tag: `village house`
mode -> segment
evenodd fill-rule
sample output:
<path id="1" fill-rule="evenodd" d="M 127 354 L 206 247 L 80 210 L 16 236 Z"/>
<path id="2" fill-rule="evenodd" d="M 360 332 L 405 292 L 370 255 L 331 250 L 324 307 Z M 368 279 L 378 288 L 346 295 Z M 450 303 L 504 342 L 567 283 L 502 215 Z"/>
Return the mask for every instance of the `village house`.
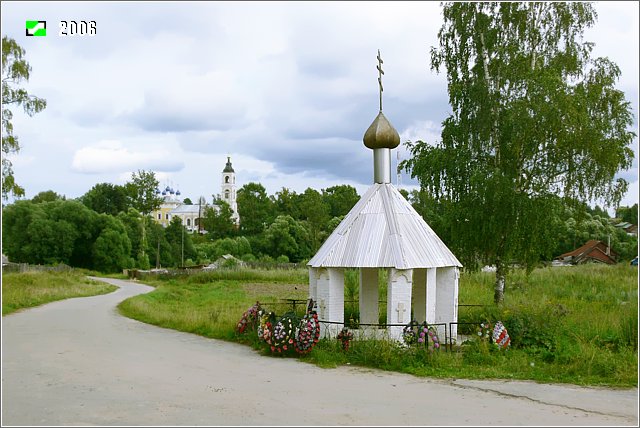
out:
<path id="1" fill-rule="evenodd" d="M 616 260 L 619 255 L 603 242 L 596 240 L 590 240 L 582 246 L 570 252 L 558 256 L 555 260 L 565 263 L 576 265 L 591 262 L 611 264 L 617 264 Z"/>

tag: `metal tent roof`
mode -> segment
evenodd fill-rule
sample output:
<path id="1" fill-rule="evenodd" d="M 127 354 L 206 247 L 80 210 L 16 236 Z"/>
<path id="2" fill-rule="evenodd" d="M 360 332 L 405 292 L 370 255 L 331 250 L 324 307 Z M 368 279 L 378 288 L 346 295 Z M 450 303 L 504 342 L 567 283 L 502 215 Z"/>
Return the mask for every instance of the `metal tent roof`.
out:
<path id="1" fill-rule="evenodd" d="M 372 185 L 329 237 L 308 264 L 312 267 L 390 267 L 398 269 L 427 268 L 451 266 L 463 266 L 423 219 L 390 182 Z"/>

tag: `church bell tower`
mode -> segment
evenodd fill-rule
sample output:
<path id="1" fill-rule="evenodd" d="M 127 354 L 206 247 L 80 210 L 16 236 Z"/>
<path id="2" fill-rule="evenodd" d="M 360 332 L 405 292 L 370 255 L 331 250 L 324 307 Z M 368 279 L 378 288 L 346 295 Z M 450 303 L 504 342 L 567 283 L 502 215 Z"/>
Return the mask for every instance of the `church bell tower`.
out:
<path id="1" fill-rule="evenodd" d="M 232 211 L 232 215 L 231 218 L 238 227 L 240 220 L 237 209 L 236 194 L 236 181 L 235 172 L 233 168 L 229 157 L 227 157 L 227 162 L 222 173 L 221 198 L 224 201 L 229 205 Z"/>

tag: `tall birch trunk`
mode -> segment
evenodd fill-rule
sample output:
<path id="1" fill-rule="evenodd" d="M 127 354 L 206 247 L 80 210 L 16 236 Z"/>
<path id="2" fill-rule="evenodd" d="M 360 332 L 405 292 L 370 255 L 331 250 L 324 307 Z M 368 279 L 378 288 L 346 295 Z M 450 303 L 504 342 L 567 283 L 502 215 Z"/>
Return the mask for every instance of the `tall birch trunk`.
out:
<path id="1" fill-rule="evenodd" d="M 504 299 L 504 292 L 506 280 L 506 268 L 502 260 L 498 259 L 496 262 L 496 280 L 494 290 L 494 302 L 497 304 L 502 303 Z"/>

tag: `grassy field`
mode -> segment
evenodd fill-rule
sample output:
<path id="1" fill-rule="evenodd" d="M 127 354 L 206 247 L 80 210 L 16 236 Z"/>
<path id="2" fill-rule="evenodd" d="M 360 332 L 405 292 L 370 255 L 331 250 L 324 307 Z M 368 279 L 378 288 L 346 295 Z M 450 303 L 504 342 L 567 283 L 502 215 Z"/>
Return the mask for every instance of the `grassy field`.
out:
<path id="1" fill-rule="evenodd" d="M 492 304 L 493 278 L 491 273 L 461 274 L 459 303 L 483 305 L 478 307 L 459 307 L 460 322 L 504 321 L 514 345 L 506 353 L 478 340 L 473 340 L 452 352 L 431 352 L 378 341 L 353 341 L 348 353 L 342 351 L 337 340 L 321 340 L 310 354 L 299 358 L 326 367 L 333 367 L 346 363 L 439 378 L 514 379 L 569 383 L 582 385 L 637 386 L 638 376 L 637 344 L 638 338 L 638 268 L 620 264 L 616 266 L 594 265 L 575 267 L 538 269 L 528 276 L 519 271 L 513 272 L 507 285 L 505 303 L 499 306 Z M 308 279 L 306 270 L 290 271 L 222 270 L 197 275 L 140 281 L 156 286 L 156 291 L 123 301 L 119 307 L 124 315 L 149 323 L 209 337 L 246 343 L 268 355 L 254 334 L 237 335 L 234 329 L 243 312 L 258 300 L 269 310 L 282 314 L 292 308 L 281 300 L 287 298 L 306 299 Z M 357 300 L 358 292 L 356 271 L 345 274 L 345 300 Z M 346 303 L 346 319 L 358 317 L 357 306 Z M 475 327 L 461 327 L 460 332 L 475 336 Z M 383 274 L 381 276 L 381 301 L 386 293 Z M 380 308 L 382 320 L 385 307 Z"/>
<path id="2" fill-rule="evenodd" d="M 75 297 L 83 297 L 109 293 L 117 289 L 117 287 L 101 282 L 86 278 L 86 273 L 78 271 L 71 271 L 67 272 L 42 272 L 2 273 L 2 316 L 7 315 L 20 309 L 32 307 L 59 300 Z"/>

